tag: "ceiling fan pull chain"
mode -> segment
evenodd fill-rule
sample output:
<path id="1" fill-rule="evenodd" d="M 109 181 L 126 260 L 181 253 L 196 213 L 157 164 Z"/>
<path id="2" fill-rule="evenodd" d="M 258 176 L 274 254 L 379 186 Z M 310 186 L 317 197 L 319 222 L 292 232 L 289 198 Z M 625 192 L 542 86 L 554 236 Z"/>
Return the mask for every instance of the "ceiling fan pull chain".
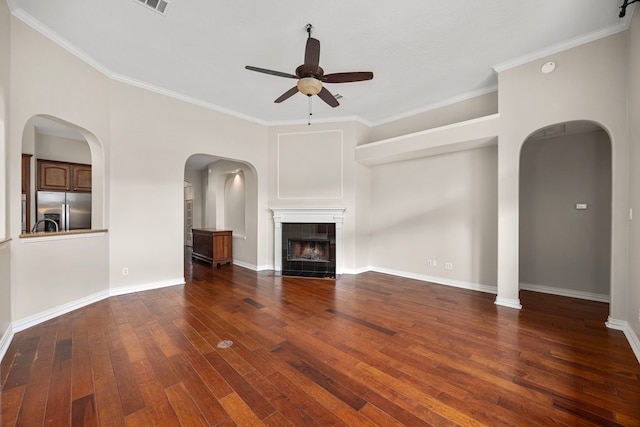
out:
<path id="1" fill-rule="evenodd" d="M 311 96 L 308 96 L 309 104 L 309 110 L 308 125 L 312 124 L 310 122 L 312 114 L 312 103 Z"/>

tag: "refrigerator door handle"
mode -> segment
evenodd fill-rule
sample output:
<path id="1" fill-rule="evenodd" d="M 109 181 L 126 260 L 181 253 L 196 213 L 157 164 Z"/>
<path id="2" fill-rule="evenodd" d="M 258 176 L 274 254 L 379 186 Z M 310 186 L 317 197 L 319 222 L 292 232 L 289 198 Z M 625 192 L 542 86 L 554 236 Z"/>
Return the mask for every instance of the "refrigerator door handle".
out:
<path id="1" fill-rule="evenodd" d="M 61 211 L 60 228 L 61 231 L 66 231 L 67 229 L 67 208 L 66 210 L 67 205 L 62 203 L 61 207 Z"/>
<path id="2" fill-rule="evenodd" d="M 65 206 L 65 231 L 69 231 L 70 213 L 70 206 L 71 205 L 67 204 Z"/>

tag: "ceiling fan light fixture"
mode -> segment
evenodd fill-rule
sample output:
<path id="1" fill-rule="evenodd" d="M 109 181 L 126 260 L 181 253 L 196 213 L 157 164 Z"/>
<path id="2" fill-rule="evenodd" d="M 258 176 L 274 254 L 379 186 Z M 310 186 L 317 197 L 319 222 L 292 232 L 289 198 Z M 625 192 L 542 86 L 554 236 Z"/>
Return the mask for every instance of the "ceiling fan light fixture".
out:
<path id="1" fill-rule="evenodd" d="M 317 95 L 322 89 L 322 82 L 316 78 L 310 77 L 305 77 L 298 80 L 297 85 L 298 90 L 302 93 L 308 96 Z"/>

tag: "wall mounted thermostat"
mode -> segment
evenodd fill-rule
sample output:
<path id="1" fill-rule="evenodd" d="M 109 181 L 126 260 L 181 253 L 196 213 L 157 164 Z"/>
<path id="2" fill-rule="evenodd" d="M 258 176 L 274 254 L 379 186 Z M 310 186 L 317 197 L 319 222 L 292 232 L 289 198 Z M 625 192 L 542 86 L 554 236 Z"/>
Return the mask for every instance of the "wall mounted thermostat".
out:
<path id="1" fill-rule="evenodd" d="M 586 210 L 587 208 L 587 203 L 577 203 L 576 205 L 576 209 L 579 210 Z"/>

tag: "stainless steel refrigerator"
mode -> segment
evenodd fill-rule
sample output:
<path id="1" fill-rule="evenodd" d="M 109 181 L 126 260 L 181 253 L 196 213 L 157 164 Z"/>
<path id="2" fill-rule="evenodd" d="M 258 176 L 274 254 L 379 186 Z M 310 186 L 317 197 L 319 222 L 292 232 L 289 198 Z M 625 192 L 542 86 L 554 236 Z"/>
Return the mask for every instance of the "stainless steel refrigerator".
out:
<path id="1" fill-rule="evenodd" d="M 91 228 L 91 193 L 74 193 L 56 192 L 38 191 L 36 200 L 37 208 L 37 220 L 45 219 L 51 219 L 57 223 L 59 231 L 65 231 Z M 50 221 L 46 221 L 37 229 L 40 231 L 44 228 L 45 231 L 55 231 L 55 227 Z"/>

